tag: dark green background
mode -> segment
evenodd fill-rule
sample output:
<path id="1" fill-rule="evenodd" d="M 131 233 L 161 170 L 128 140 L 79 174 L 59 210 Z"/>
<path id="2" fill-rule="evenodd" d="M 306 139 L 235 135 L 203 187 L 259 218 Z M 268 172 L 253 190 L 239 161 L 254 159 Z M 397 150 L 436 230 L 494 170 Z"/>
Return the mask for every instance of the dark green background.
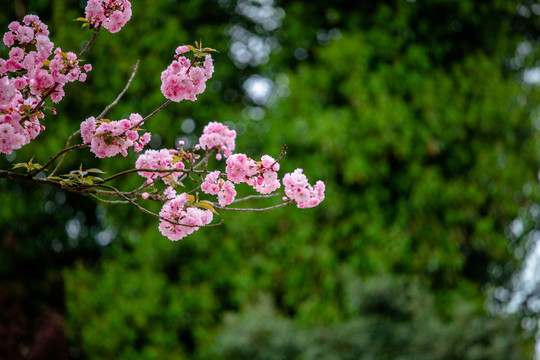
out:
<path id="1" fill-rule="evenodd" d="M 159 90 L 159 75 L 171 61 L 176 46 L 200 40 L 221 52 L 214 56 L 216 72 L 198 101 L 170 105 L 146 125 L 156 136 L 153 146 L 174 147 L 177 136 L 196 138 L 209 121 L 222 121 L 238 130 L 237 150 L 259 159 L 262 154 L 278 155 L 284 143 L 289 149 L 280 175 L 301 166 L 312 183 L 321 178 L 327 185 L 326 200 L 317 208 L 305 210 L 288 207 L 261 214 L 223 212 L 224 225 L 200 230 L 179 242 L 171 242 L 158 233 L 157 221 L 126 205 L 99 204 L 84 196 L 0 180 L 0 357 L 11 359 L 505 359 L 533 358 L 533 330 L 520 327 L 521 314 L 493 315 L 487 310 L 493 288 L 506 284 L 520 263 L 509 250 L 524 247 L 524 240 L 509 240 L 504 229 L 537 199 L 538 144 L 535 123 L 539 108 L 536 87 L 521 81 L 521 70 L 535 66 L 539 23 L 537 3 L 506 1 L 280 1 L 273 5 L 285 14 L 278 29 L 268 30 L 234 11 L 245 2 L 229 0 L 151 1 L 133 1 L 133 19 L 117 34 L 101 33 L 85 60 L 94 66 L 85 84 L 69 84 L 56 116 L 48 113 L 45 133 L 11 157 L 0 157 L 2 169 L 31 158 L 42 163 L 63 147 L 65 140 L 87 116 L 97 115 L 122 90 L 137 59 L 141 66 L 130 90 L 108 116 L 117 120 L 133 112 L 148 114 L 165 100 Z M 77 52 L 92 35 L 70 20 L 84 15 L 84 2 L 2 0 L 0 22 L 4 31 L 11 20 L 35 12 L 49 25 L 54 45 Z M 272 38 L 277 45 L 266 63 L 238 68 L 228 55 L 232 26 L 242 26 L 261 38 Z M 99 167 L 109 174 L 132 167 L 137 155 L 98 161 L 86 149 L 68 156 L 64 169 Z M 261 110 L 244 92 L 243 82 L 255 73 L 273 80 L 277 96 L 262 106 L 265 116 L 260 121 L 249 117 Z M 182 133 L 182 123 L 189 118 L 196 120 L 194 133 Z M 122 185 L 127 189 L 141 181 L 135 175 Z M 531 47 L 527 54 L 516 50 L 525 40 Z"/>

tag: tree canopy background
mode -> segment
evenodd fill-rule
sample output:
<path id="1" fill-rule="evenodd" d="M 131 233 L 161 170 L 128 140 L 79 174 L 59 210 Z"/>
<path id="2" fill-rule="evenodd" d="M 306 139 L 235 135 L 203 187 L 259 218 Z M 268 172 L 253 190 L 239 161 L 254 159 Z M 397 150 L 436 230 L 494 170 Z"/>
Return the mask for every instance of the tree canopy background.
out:
<path id="1" fill-rule="evenodd" d="M 35 142 L 0 160 L 2 169 L 31 158 L 42 163 L 61 148 L 83 119 L 99 113 L 122 90 L 137 59 L 141 66 L 128 92 L 109 115 L 116 120 L 134 111 L 146 115 L 162 103 L 159 75 L 171 61 L 176 46 L 197 41 L 221 51 L 214 56 L 216 72 L 198 101 L 170 105 L 146 125 L 153 134 L 152 147 L 173 147 L 182 139 L 193 145 L 207 122 L 220 120 L 238 131 L 237 151 L 259 156 L 265 154 L 277 156 L 285 143 L 289 149 L 280 174 L 302 167 L 311 182 L 321 178 L 327 185 L 326 200 L 315 209 L 284 208 L 261 214 L 223 213 L 224 225 L 200 230 L 176 244 L 159 235 L 157 221 L 125 205 L 100 204 L 81 195 L 1 181 L 0 310 L 0 357 L 12 359 L 104 359 L 520 359 L 533 357 L 535 327 L 522 329 L 520 316 L 489 313 L 489 290 L 506 283 L 521 263 L 510 250 L 521 245 L 505 236 L 505 230 L 520 211 L 528 209 L 538 196 L 538 97 L 536 85 L 522 81 L 523 70 L 536 67 L 539 4 L 531 1 L 336 1 L 206 0 L 170 1 L 133 0 L 133 18 L 117 35 L 102 31 L 85 60 L 94 66 L 86 83 L 66 87 L 67 96 L 57 107 L 58 116 L 49 115 L 46 130 Z M 37 13 L 49 26 L 53 41 L 64 50 L 78 51 L 92 35 L 70 20 L 84 15 L 85 1 L 18 1 L 5 2 L 0 17 L 2 28 L 27 13 Z M 98 161 L 87 151 L 68 157 L 65 167 L 98 167 L 110 173 L 132 167 L 137 155 Z"/>

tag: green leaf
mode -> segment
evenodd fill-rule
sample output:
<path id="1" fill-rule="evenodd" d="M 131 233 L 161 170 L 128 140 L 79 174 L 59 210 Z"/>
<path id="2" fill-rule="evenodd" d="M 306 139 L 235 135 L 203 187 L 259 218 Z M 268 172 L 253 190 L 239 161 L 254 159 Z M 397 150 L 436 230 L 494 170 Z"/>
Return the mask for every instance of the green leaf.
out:
<path id="1" fill-rule="evenodd" d="M 89 173 L 95 173 L 104 174 L 105 172 L 98 168 L 93 168 L 85 170 Z"/>
<path id="2" fill-rule="evenodd" d="M 11 168 L 14 169 L 23 167 L 28 168 L 28 164 L 26 163 L 18 163 L 16 164 Z"/>
<path id="3" fill-rule="evenodd" d="M 219 215 L 210 202 L 203 200 L 202 200 L 198 202 L 193 205 L 197 206 L 197 207 L 209 210 L 214 213 L 214 214 Z"/>
<path id="4" fill-rule="evenodd" d="M 216 52 L 220 52 L 216 50 L 211 48 L 205 47 L 207 48 L 202 49 L 203 52 L 207 52 L 209 51 Z"/>
<path id="5" fill-rule="evenodd" d="M 83 17 L 79 17 L 73 20 L 74 21 L 87 22 L 87 19 Z"/>
<path id="6" fill-rule="evenodd" d="M 190 202 L 193 203 L 195 202 L 195 196 L 194 196 L 190 194 L 187 195 Z"/>

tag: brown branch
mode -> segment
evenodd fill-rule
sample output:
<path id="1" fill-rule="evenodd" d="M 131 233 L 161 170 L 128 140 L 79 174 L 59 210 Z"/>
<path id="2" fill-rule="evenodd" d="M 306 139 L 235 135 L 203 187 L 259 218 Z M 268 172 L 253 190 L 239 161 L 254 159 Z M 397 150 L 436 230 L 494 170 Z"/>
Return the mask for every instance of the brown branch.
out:
<path id="1" fill-rule="evenodd" d="M 144 118 L 139 122 L 139 125 L 141 125 L 147 120 L 152 117 L 164 108 L 171 103 L 171 100 L 168 100 L 159 107 L 151 113 Z"/>
<path id="2" fill-rule="evenodd" d="M 70 147 L 65 148 L 52 157 L 51 158 L 47 163 L 40 168 L 35 170 L 28 175 L 31 177 L 33 177 L 38 173 L 44 170 L 50 165 L 61 155 L 68 152 L 69 151 L 81 148 L 87 147 L 90 145 L 86 144 L 77 144 L 79 145 L 74 145 Z"/>
<path id="3" fill-rule="evenodd" d="M 138 59 L 136 63 L 133 67 L 133 69 L 130 77 L 125 87 L 120 93 L 115 100 L 104 109 L 101 114 L 100 113 L 96 119 L 97 120 L 101 119 L 112 107 L 114 107 L 123 96 L 130 86 L 133 80 L 138 69 L 139 64 L 139 60 Z"/>
<path id="4" fill-rule="evenodd" d="M 98 35 L 100 27 L 99 29 L 99 27 L 94 30 L 94 33 L 92 37 L 88 43 L 86 44 L 85 48 L 81 51 L 77 57 L 77 59 L 80 59 L 88 50 L 93 42 L 94 42 Z"/>
<path id="5" fill-rule="evenodd" d="M 277 196 L 282 195 L 279 193 L 275 193 L 271 194 L 254 195 L 250 195 L 242 198 L 236 199 L 231 203 L 236 203 L 244 201 L 255 198 L 268 198 Z"/>
<path id="6" fill-rule="evenodd" d="M 246 211 L 253 212 L 261 212 L 279 208 L 287 206 L 292 204 L 296 202 L 294 200 L 290 200 L 290 201 L 272 206 L 264 208 L 230 208 L 218 206 L 214 206 L 216 207 L 216 209 L 231 211 L 241 211 L 248 212 Z"/>
<path id="7" fill-rule="evenodd" d="M 101 198 L 98 196 L 93 194 L 89 194 L 89 195 L 97 200 L 105 203 L 114 204 L 126 204 L 130 202 L 123 200 L 109 200 Z"/>
<path id="8" fill-rule="evenodd" d="M 130 198 L 121 193 L 113 187 L 108 187 L 114 189 L 118 194 L 118 195 L 126 200 L 131 204 L 144 213 L 150 215 L 159 219 L 163 221 L 165 221 L 173 225 L 189 227 L 195 227 L 199 228 L 204 227 L 212 227 L 221 225 L 223 222 L 223 218 L 219 223 L 215 224 L 199 225 L 192 225 L 184 224 L 174 221 L 172 221 L 161 216 L 147 209 L 140 205 Z"/>
<path id="9" fill-rule="evenodd" d="M 117 192 L 97 189 L 99 187 L 105 187 L 104 185 L 96 184 L 87 184 L 81 183 L 70 185 L 62 181 L 57 181 L 45 178 L 41 178 L 34 176 L 31 174 L 22 174 L 0 169 L 0 178 L 31 183 L 39 185 L 47 186 L 68 191 L 82 193 L 92 195 L 113 196 L 118 196 Z M 127 196 L 134 196 L 129 192 L 119 192 Z"/>
<path id="10" fill-rule="evenodd" d="M 59 162 L 55 168 L 48 177 L 49 178 L 55 175 L 56 173 L 59 169 L 65 158 L 66 154 L 65 152 L 62 156 L 62 157 Z M 71 135 L 70 136 L 66 142 L 65 149 L 69 147 L 72 139 L 79 134 L 80 134 L 80 129 Z"/>
<path id="11" fill-rule="evenodd" d="M 286 155 L 286 153 L 287 149 L 288 149 L 286 144 L 284 144 L 282 148 L 282 150 L 280 154 L 273 164 L 270 167 L 271 170 L 273 170 L 274 165 L 275 165 L 280 161 L 282 157 Z"/>
<path id="12" fill-rule="evenodd" d="M 196 174 L 208 174 L 212 171 L 204 170 L 182 169 L 158 169 L 143 168 L 139 169 L 132 169 L 126 170 L 111 176 L 100 181 L 95 184 L 102 184 L 132 173 L 145 172 L 162 173 L 166 174 L 173 173 Z"/>

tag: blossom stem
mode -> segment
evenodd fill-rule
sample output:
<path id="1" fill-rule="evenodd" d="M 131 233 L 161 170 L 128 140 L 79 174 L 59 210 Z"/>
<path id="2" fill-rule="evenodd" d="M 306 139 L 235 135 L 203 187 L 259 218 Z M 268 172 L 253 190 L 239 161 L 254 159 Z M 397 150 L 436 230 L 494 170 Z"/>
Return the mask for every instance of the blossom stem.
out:
<path id="1" fill-rule="evenodd" d="M 46 164 L 39 168 L 28 174 L 31 177 L 33 177 L 38 173 L 44 170 L 50 165 L 60 156 L 63 154 L 76 149 L 87 147 L 90 145 L 86 144 L 77 144 L 79 145 L 75 145 L 65 148 L 49 159 L 49 160 Z"/>
<path id="2" fill-rule="evenodd" d="M 246 211 L 253 212 L 261 212 L 279 208 L 287 206 L 292 204 L 296 202 L 294 200 L 290 200 L 290 201 L 272 206 L 264 208 L 232 208 L 217 206 L 214 207 L 217 209 L 231 211 L 241 211 L 248 212 Z"/>
<path id="3" fill-rule="evenodd" d="M 139 125 L 141 125 L 148 119 L 152 117 L 160 111 L 164 109 L 165 107 L 171 103 L 171 100 L 168 100 L 164 103 L 150 114 L 148 115 L 139 122 Z"/>
<path id="4" fill-rule="evenodd" d="M 125 87 L 119 94 L 115 100 L 110 104 L 101 112 L 95 120 L 99 120 L 105 116 L 108 111 L 118 103 L 118 102 L 123 96 L 130 86 L 133 80 L 138 69 L 139 64 L 139 60 L 138 59 L 136 63 L 133 67 L 133 69 L 130 77 Z"/>

